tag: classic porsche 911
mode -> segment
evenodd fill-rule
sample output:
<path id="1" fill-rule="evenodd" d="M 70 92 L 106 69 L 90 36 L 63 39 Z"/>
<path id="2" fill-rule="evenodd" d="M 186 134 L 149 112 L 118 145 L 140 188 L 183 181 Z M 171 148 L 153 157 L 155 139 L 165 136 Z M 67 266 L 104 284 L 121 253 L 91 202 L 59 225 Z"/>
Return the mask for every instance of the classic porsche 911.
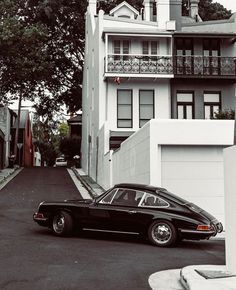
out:
<path id="1" fill-rule="evenodd" d="M 85 199 L 59 201 L 44 201 L 39 204 L 38 210 L 33 216 L 34 221 L 40 225 L 51 228 L 54 234 L 58 236 L 64 236 L 72 234 L 74 230 L 78 229 L 135 234 L 140 234 L 148 238 L 151 243 L 157 246 L 165 247 L 174 245 L 178 240 L 185 239 L 208 239 L 223 230 L 222 224 L 210 214 L 194 204 L 183 199 L 169 192 L 165 189 L 146 185 L 132 184 L 118 184 L 98 197 L 93 200 Z"/>

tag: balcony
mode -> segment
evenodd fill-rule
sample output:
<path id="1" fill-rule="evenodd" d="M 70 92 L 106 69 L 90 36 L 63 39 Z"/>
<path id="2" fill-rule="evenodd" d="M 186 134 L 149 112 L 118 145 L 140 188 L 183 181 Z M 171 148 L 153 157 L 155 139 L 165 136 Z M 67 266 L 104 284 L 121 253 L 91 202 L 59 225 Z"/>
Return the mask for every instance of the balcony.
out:
<path id="1" fill-rule="evenodd" d="M 172 64 L 173 58 L 170 56 L 166 56 L 132 55 L 118 55 L 112 54 L 114 55 L 108 55 L 107 60 L 105 63 L 105 73 L 125 74 L 134 75 L 147 75 L 151 74 L 160 75 L 173 75 L 173 62 Z"/>
<path id="2" fill-rule="evenodd" d="M 121 55 L 109 54 L 105 60 L 105 76 L 119 75 L 120 76 L 137 76 L 174 77 L 192 77 L 197 78 L 201 77 L 214 78 L 236 78 L 236 58 L 232 57 L 217 57 L 195 56 L 173 56 L 128 55 Z"/>
<path id="3" fill-rule="evenodd" d="M 225 57 L 193 56 L 174 56 L 174 72 L 175 76 L 185 76 L 202 77 L 200 76 L 207 77 L 216 78 L 220 77 L 229 78 L 235 78 L 236 74 L 236 58 L 232 57 Z"/>

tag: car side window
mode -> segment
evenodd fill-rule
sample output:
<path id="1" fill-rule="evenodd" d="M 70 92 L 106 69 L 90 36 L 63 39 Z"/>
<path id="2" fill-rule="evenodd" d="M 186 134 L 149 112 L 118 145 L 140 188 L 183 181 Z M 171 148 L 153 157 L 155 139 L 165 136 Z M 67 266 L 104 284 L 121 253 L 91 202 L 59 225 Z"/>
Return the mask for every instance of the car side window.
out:
<path id="1" fill-rule="evenodd" d="M 138 206 L 142 197 L 143 193 L 140 192 L 135 190 L 129 189 L 125 189 L 121 188 L 123 189 L 118 189 L 118 190 L 112 201 L 112 204 L 115 205 L 133 206 Z"/>
<path id="2" fill-rule="evenodd" d="M 169 205 L 168 203 L 161 198 L 155 195 L 148 193 L 147 193 L 144 198 L 141 204 L 141 206 L 150 207 L 168 207 Z"/>
<path id="3" fill-rule="evenodd" d="M 113 199 L 115 194 L 116 194 L 117 190 L 118 189 L 114 189 L 106 195 L 103 199 L 99 201 L 99 203 L 108 204 L 110 204 L 111 203 Z"/>

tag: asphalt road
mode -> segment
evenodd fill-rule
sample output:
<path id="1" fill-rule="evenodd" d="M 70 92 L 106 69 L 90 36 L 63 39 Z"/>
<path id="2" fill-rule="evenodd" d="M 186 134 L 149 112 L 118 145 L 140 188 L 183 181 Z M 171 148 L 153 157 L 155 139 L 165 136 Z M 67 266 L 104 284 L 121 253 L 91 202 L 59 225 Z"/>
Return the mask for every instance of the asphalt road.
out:
<path id="1" fill-rule="evenodd" d="M 214 240 L 198 242 L 183 242 L 175 248 L 160 248 L 152 246 L 146 241 L 138 237 L 87 232 L 70 238 L 60 238 L 53 236 L 49 230 L 38 226 L 32 219 L 33 212 L 36 211 L 38 203 L 42 200 L 57 200 L 78 198 L 80 195 L 65 168 L 30 168 L 22 171 L 0 191 L 0 290 L 68 290 L 72 289 L 81 290 L 111 290 L 150 289 L 148 283 L 148 277 L 155 272 L 167 269 L 175 269 L 194 264 L 225 264 L 224 241 Z"/>

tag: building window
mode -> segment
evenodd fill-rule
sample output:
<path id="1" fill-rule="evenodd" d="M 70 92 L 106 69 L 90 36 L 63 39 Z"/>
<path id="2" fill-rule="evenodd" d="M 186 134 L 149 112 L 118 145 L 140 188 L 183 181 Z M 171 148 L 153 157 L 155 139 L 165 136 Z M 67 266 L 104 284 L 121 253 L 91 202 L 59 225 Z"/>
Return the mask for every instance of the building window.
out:
<path id="1" fill-rule="evenodd" d="M 212 119 L 215 117 L 215 113 L 218 113 L 221 108 L 221 96 L 220 92 L 204 92 L 204 107 L 205 119 Z"/>
<path id="2" fill-rule="evenodd" d="M 128 60 L 129 56 L 128 57 L 130 50 L 130 44 L 128 40 L 115 40 L 114 43 L 113 47 L 114 47 L 115 60 L 120 60 L 121 58 L 121 54 L 123 60 Z"/>
<path id="3" fill-rule="evenodd" d="M 204 39 L 203 42 L 203 50 L 204 62 L 203 60 L 204 68 L 204 73 L 208 75 L 218 75 L 220 72 L 220 57 L 219 59 L 220 53 L 220 40 L 218 39 Z"/>
<path id="4" fill-rule="evenodd" d="M 117 127 L 120 128 L 132 128 L 132 90 L 117 90 Z"/>
<path id="5" fill-rule="evenodd" d="M 139 126 L 142 127 L 145 123 L 154 118 L 154 91 L 152 90 L 140 90 L 139 93 Z"/>
<path id="6" fill-rule="evenodd" d="M 194 104 L 193 99 L 194 101 L 193 92 L 177 92 L 177 118 L 180 119 L 194 119 Z"/>
<path id="7" fill-rule="evenodd" d="M 157 41 L 143 41 L 142 44 L 142 51 L 143 55 L 155 55 L 155 57 L 158 53 L 159 47 L 159 42 Z"/>
<path id="8" fill-rule="evenodd" d="M 177 38 L 176 41 L 176 56 L 177 54 L 176 61 L 176 66 L 177 74 L 193 74 L 193 67 L 194 69 L 193 59 L 192 54 L 193 56 L 193 40 L 190 38 Z"/>

